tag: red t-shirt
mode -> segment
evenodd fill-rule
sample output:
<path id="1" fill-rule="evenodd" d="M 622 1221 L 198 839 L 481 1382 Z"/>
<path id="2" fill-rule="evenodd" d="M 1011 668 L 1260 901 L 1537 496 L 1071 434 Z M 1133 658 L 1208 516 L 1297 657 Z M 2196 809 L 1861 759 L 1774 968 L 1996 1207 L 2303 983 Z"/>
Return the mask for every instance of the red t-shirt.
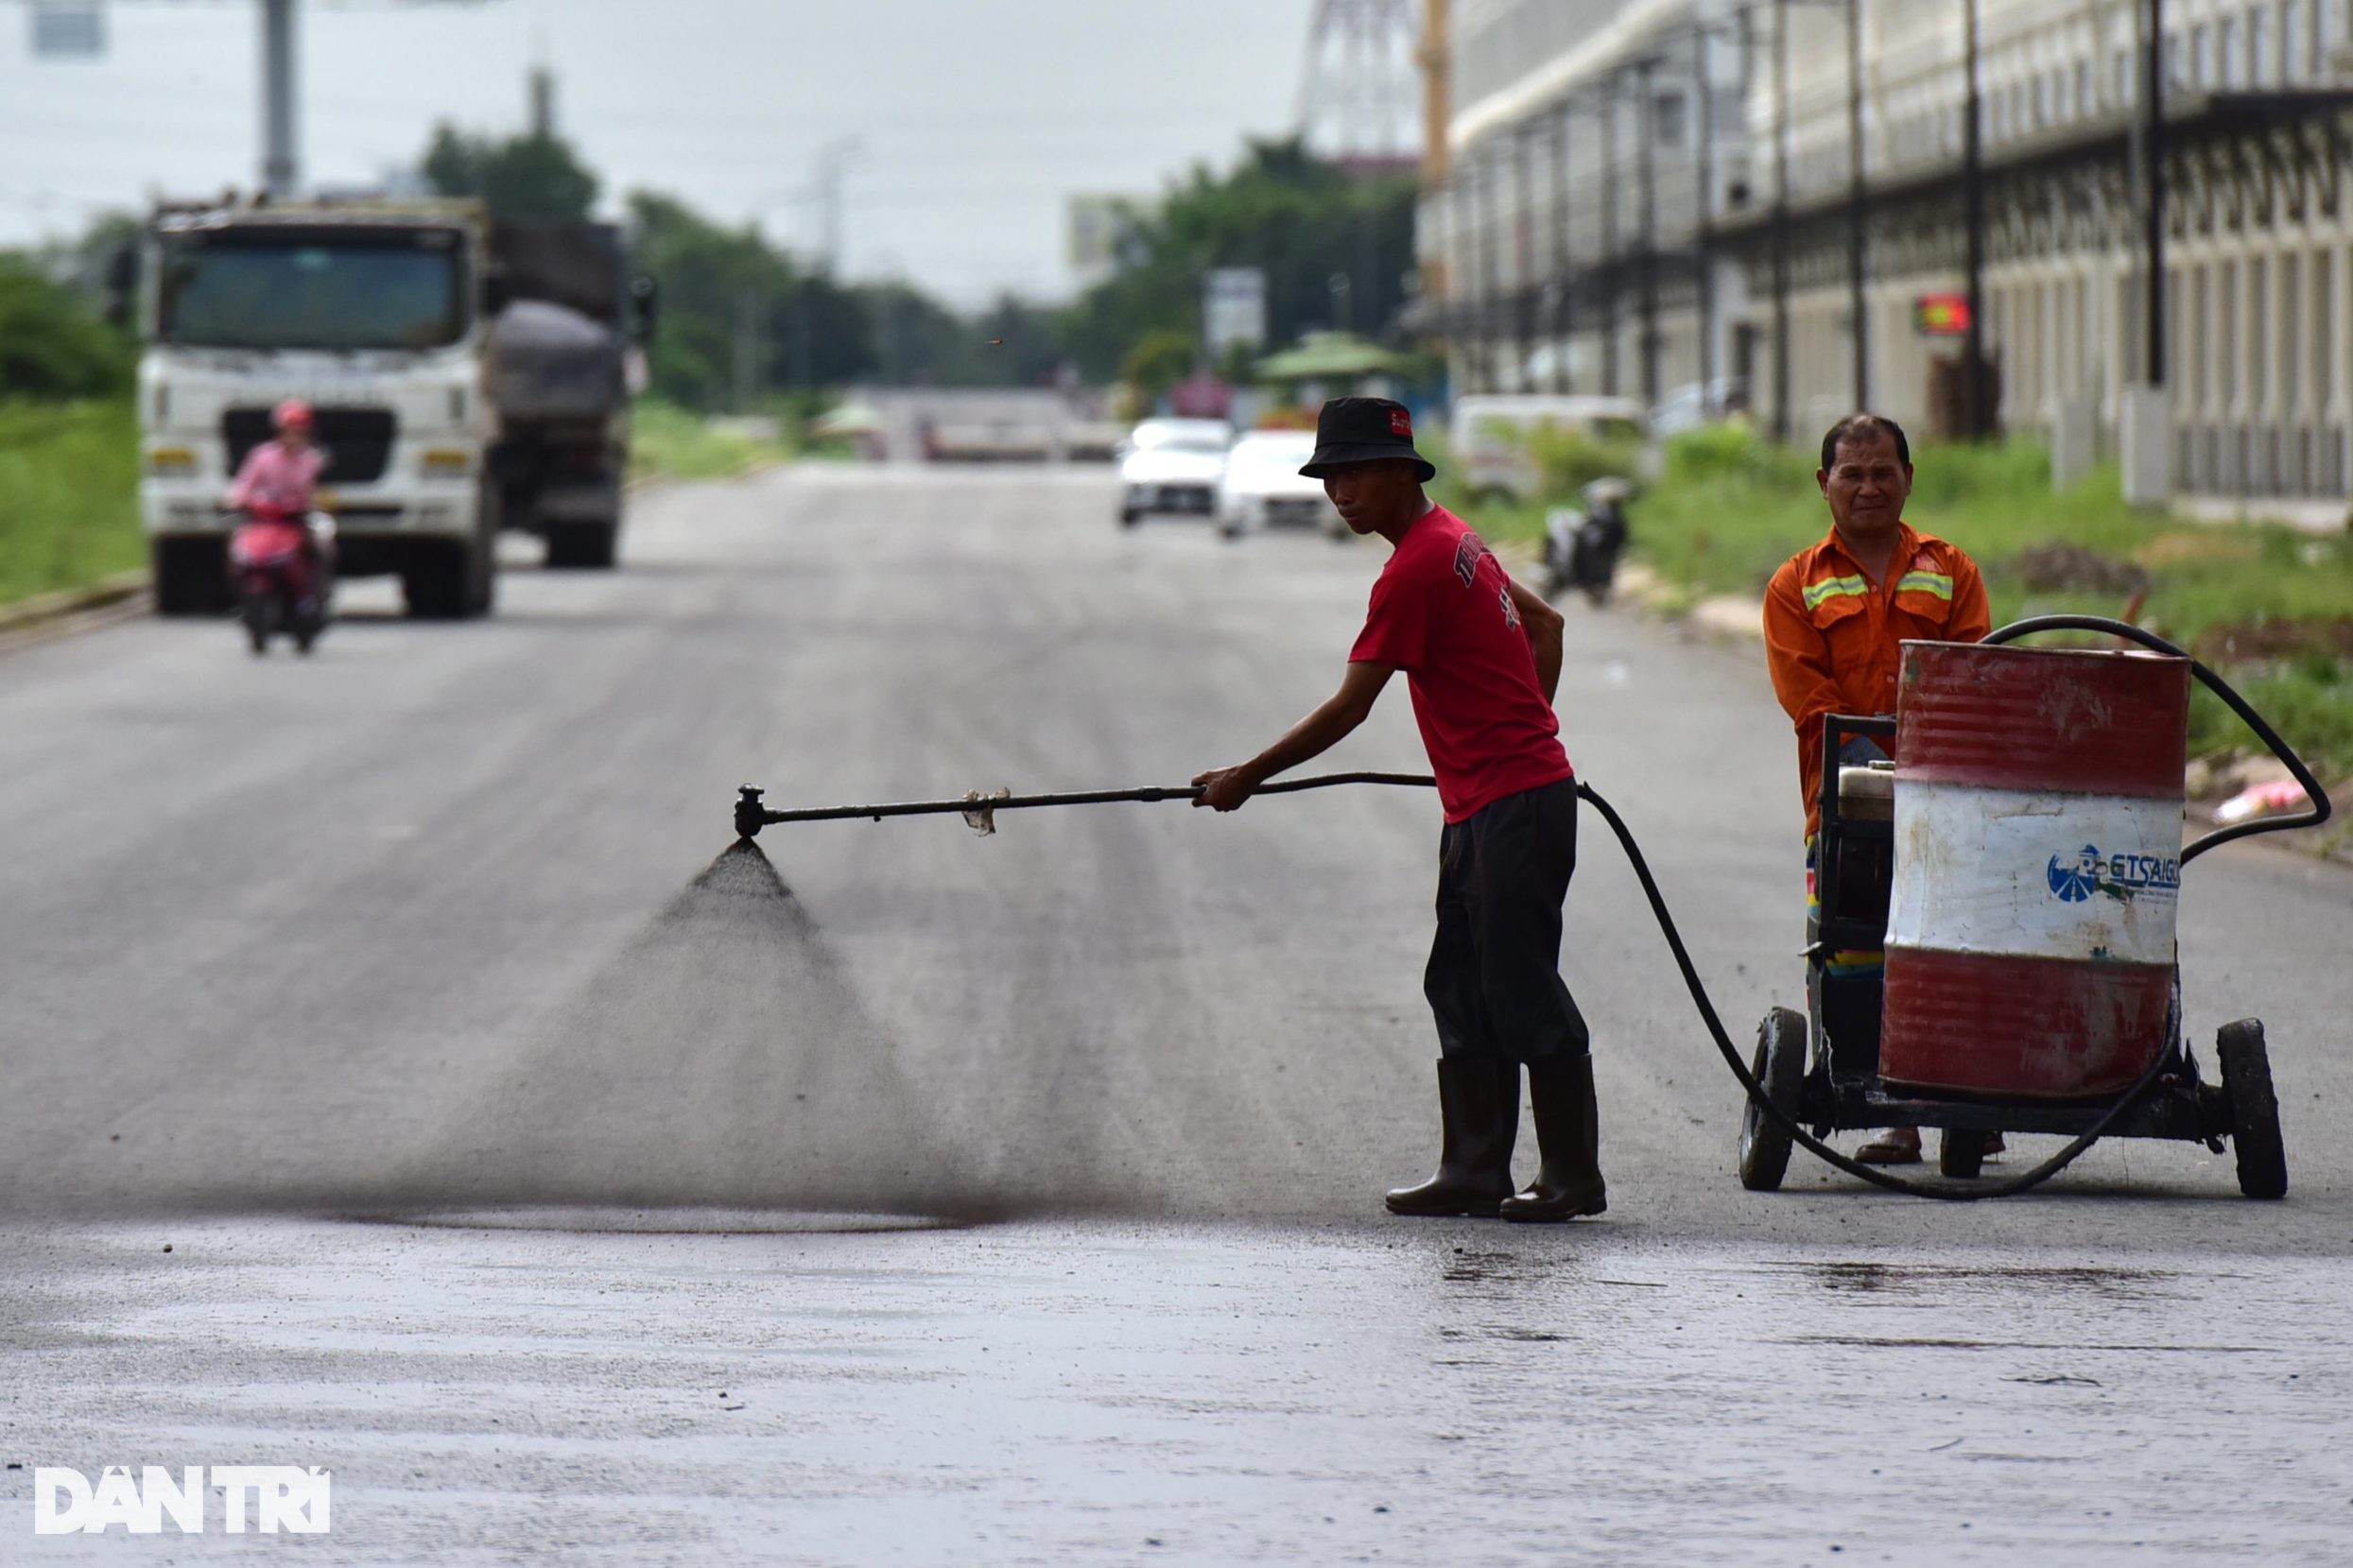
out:
<path id="1" fill-rule="evenodd" d="M 1367 624 L 1351 652 L 1350 661 L 1385 663 L 1404 669 L 1448 824 L 1462 821 L 1495 800 L 1574 776 L 1558 737 L 1558 719 L 1538 686 L 1532 653 L 1507 589 L 1508 574 L 1474 531 L 1447 509 L 1433 507 L 1410 526 L 1372 590 Z"/>

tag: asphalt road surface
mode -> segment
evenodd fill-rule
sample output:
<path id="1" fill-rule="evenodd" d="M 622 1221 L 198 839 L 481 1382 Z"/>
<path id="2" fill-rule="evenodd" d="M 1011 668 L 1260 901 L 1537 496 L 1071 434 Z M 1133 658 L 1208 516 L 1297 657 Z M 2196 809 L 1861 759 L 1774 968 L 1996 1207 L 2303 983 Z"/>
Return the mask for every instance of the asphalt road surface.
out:
<path id="1" fill-rule="evenodd" d="M 1745 1194 L 1730 1169 L 1739 1105 L 1605 829 L 1587 818 L 1564 969 L 1595 1029 L 1610 1215 L 1561 1230 L 1386 1218 L 1378 1192 L 1425 1173 L 1435 1152 L 1433 1036 L 1418 993 L 1439 819 L 1427 793 L 1370 788 L 1258 801 L 1227 818 L 1168 803 L 1007 815 L 985 840 L 955 818 L 770 828 L 760 857 L 727 851 L 736 784 L 791 804 L 1170 783 L 1253 751 L 1333 686 L 1383 549 L 1277 535 L 1230 546 L 1187 523 L 1119 531 L 1099 474 L 802 471 L 645 497 L 617 575 L 510 572 L 494 621 L 410 626 L 366 584 L 313 661 L 248 659 L 228 626 L 140 622 L 0 655 L 0 974 L 9 1092 L 0 1102 L 0 1559 L 219 1559 L 274 1545 L 337 1561 L 1961 1561 L 2340 1560 L 2353 1496 L 2346 1447 L 2352 877 L 2253 847 L 2199 861 L 2184 892 L 2185 1003 L 2193 1038 L 2247 1014 L 2267 1021 L 2294 1185 L 2281 1205 L 2241 1200 L 2227 1157 L 2178 1145 L 2106 1144 L 2035 1196 L 1962 1207 L 1882 1196 L 1796 1156 L 1785 1194 Z M 1572 759 L 1637 831 L 1733 1027 L 1801 997 L 1802 876 L 1792 742 L 1754 654 L 1572 607 L 1560 703 Z M 34 1467 L 248 1462 L 333 1467 L 331 1536 L 33 1537 L 25 1508 Z M 1401 689 L 1329 766 L 1422 768 Z"/>

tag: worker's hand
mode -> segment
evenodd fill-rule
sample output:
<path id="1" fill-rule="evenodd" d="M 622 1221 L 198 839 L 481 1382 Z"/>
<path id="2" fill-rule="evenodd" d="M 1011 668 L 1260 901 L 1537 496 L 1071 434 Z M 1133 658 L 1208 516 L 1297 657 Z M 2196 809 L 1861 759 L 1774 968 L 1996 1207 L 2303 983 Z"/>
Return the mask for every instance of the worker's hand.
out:
<path id="1" fill-rule="evenodd" d="M 1248 766 L 1237 767 L 1210 770 L 1195 777 L 1191 783 L 1203 791 L 1194 801 L 1194 805 L 1210 807 L 1220 812 L 1229 812 L 1238 809 L 1256 788 L 1260 781 Z"/>

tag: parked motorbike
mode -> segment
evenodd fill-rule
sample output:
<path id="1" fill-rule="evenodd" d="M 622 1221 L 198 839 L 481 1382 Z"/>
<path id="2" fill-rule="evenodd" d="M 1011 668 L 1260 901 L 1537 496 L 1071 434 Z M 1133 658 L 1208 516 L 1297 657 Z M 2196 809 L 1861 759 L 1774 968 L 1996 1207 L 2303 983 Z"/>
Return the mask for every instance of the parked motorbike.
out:
<path id="1" fill-rule="evenodd" d="M 300 653 L 309 654 L 328 621 L 333 576 L 333 521 L 321 512 L 303 516 L 252 510 L 231 536 L 230 558 L 237 592 L 240 619 L 254 655 L 266 654 L 272 639 L 281 632 L 289 637 Z"/>
<path id="2" fill-rule="evenodd" d="M 1628 527 L 1622 506 L 1629 490 L 1621 480 L 1603 479 L 1585 487 L 1585 510 L 1562 509 L 1548 516 L 1546 554 L 1548 594 L 1578 588 L 1597 608 L 1605 602 L 1614 584 L 1615 573 L 1628 539 Z"/>

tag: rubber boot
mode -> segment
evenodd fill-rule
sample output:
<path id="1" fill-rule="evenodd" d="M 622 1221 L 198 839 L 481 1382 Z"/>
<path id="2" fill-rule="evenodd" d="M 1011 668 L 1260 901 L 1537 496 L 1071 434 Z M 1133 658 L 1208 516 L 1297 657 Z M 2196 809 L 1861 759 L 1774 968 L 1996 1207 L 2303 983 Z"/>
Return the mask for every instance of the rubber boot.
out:
<path id="1" fill-rule="evenodd" d="M 1385 1200 L 1390 1212 L 1405 1215 L 1493 1217 L 1512 1193 L 1511 1161 L 1518 1126 L 1518 1064 L 1474 1058 L 1441 1058 L 1437 1063 L 1442 1118 L 1442 1155 L 1437 1172 L 1423 1184 L 1389 1191 Z"/>
<path id="2" fill-rule="evenodd" d="M 1503 1201 L 1499 1211 L 1503 1218 L 1518 1221 L 1559 1221 L 1606 1211 L 1606 1185 L 1598 1164 L 1598 1113 L 1590 1056 L 1582 1055 L 1528 1064 L 1530 1099 L 1541 1154 L 1540 1173 L 1529 1188 Z"/>

